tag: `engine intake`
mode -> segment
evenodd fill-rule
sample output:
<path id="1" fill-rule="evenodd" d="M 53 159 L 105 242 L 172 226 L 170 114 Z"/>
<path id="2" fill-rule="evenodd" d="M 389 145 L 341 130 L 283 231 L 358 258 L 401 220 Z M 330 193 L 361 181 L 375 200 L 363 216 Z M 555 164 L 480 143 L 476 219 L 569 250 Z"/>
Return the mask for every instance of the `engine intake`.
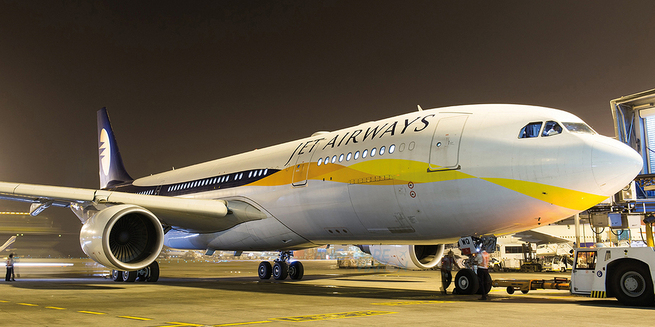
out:
<path id="1" fill-rule="evenodd" d="M 444 244 L 437 245 L 361 245 L 360 248 L 362 251 L 372 255 L 374 259 L 382 263 L 396 267 L 413 270 L 421 270 L 434 268 L 440 261 L 444 252 Z"/>
<path id="2" fill-rule="evenodd" d="M 144 208 L 134 205 L 116 205 L 99 211 L 84 224 L 80 233 L 80 242 L 82 249 L 90 258 L 107 267 L 119 270 L 139 270 L 149 265 L 154 261 L 162 250 L 164 237 L 162 225 L 154 214 Z"/>

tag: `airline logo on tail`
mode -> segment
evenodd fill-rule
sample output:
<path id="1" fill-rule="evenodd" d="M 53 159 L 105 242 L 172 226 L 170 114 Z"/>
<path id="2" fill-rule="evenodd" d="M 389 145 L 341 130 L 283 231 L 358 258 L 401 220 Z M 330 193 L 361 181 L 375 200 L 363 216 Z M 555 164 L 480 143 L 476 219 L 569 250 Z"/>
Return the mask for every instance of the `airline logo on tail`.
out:
<path id="1" fill-rule="evenodd" d="M 102 171 L 106 177 L 108 176 L 110 171 L 111 155 L 111 150 L 109 138 L 107 131 L 103 128 L 101 132 L 100 139 L 100 145 L 99 149 L 100 159 Z"/>

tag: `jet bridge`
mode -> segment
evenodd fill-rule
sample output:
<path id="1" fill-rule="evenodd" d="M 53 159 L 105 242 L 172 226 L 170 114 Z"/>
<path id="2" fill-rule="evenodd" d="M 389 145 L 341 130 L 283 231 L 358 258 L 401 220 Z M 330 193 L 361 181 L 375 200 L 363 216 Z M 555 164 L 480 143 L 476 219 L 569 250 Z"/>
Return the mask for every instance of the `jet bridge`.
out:
<path id="1" fill-rule="evenodd" d="M 655 89 L 621 97 L 610 101 L 610 105 L 614 122 L 615 135 L 618 140 L 630 146 L 641 154 L 643 161 L 643 168 L 641 174 L 635 177 L 635 189 L 626 188 L 615 197 L 616 202 L 632 203 L 634 207 L 632 212 L 649 213 L 655 212 Z"/>

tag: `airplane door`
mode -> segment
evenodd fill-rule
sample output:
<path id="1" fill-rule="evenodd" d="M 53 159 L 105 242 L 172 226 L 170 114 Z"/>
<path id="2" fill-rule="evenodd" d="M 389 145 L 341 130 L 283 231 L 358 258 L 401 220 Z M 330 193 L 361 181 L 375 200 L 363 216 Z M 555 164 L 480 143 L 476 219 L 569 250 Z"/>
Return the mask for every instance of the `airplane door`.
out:
<path id="1" fill-rule="evenodd" d="M 299 155 L 293 168 L 292 180 L 292 184 L 294 187 L 301 186 L 305 186 L 307 183 L 308 174 L 311 163 L 311 160 L 315 151 L 311 152 L 305 153 Z"/>
<path id="2" fill-rule="evenodd" d="M 435 129 L 433 136 L 430 151 L 429 168 L 431 171 L 459 169 L 459 150 L 461 138 L 465 124 L 468 118 L 468 115 L 459 115 L 440 119 Z"/>

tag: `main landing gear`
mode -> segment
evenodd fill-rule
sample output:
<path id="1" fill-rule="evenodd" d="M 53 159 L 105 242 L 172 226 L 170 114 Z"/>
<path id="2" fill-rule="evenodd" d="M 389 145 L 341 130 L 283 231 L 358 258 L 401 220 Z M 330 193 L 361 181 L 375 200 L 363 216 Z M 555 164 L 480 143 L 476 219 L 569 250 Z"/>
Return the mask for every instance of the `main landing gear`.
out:
<path id="1" fill-rule="evenodd" d="M 267 261 L 263 261 L 259 264 L 258 271 L 258 275 L 261 280 L 270 279 L 271 275 L 275 280 L 284 280 L 288 277 L 294 280 L 301 280 L 304 274 L 304 267 L 300 261 L 296 261 L 289 263 L 289 261 L 293 253 L 292 251 L 281 251 L 279 257 L 275 260 L 273 265 Z"/>
<path id="2" fill-rule="evenodd" d="M 112 280 L 116 282 L 133 282 L 138 281 L 143 282 L 147 281 L 150 282 L 154 282 L 158 281 L 159 275 L 159 266 L 157 261 L 155 261 L 147 267 L 137 271 L 126 271 L 112 270 L 111 275 Z"/>

